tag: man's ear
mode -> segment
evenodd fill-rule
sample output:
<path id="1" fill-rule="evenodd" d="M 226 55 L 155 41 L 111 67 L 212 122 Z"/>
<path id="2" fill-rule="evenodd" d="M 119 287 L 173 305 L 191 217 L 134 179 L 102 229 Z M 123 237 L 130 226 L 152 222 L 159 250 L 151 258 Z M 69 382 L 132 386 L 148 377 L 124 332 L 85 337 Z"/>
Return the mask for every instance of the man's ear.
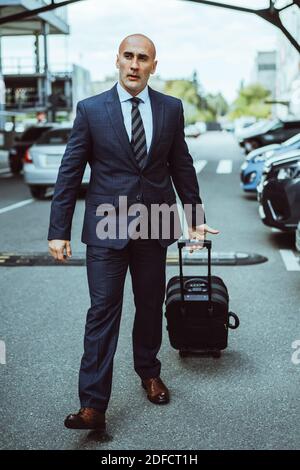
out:
<path id="1" fill-rule="evenodd" d="M 116 58 L 116 68 L 120 69 L 119 68 L 119 55 L 117 55 Z"/>
<path id="2" fill-rule="evenodd" d="M 157 60 L 155 60 L 155 61 L 152 68 L 151 74 L 153 75 L 156 71 L 157 64 Z"/>

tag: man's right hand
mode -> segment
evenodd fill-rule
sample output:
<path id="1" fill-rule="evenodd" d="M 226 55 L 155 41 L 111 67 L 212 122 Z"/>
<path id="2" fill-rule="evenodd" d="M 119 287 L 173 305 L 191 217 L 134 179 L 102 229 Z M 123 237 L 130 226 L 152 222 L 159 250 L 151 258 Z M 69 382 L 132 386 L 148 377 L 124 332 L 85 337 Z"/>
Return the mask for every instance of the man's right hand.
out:
<path id="1" fill-rule="evenodd" d="M 66 262 L 67 258 L 71 258 L 72 254 L 70 241 L 66 240 L 50 240 L 48 244 L 49 248 L 49 251 L 53 258 L 57 260 L 62 262 Z"/>

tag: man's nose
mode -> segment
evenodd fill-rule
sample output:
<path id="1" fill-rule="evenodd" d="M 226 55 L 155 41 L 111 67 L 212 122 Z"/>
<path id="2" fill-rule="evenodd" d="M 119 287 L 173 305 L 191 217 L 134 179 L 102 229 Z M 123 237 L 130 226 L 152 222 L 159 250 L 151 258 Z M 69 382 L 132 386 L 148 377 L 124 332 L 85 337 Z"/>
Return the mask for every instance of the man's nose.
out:
<path id="1" fill-rule="evenodd" d="M 133 59 L 131 63 L 131 68 L 134 69 L 138 69 L 139 65 L 138 67 L 138 61 L 135 59 Z"/>

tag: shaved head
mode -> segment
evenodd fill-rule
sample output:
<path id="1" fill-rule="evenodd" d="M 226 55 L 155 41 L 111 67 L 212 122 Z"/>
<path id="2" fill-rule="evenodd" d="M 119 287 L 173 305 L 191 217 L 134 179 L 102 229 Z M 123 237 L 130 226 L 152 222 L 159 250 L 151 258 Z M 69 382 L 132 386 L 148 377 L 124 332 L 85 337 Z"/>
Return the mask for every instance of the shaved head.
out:
<path id="1" fill-rule="evenodd" d="M 124 38 L 120 44 L 119 49 L 119 54 L 127 44 L 132 45 L 137 43 L 144 42 L 148 43 L 149 47 L 152 52 L 152 55 L 153 61 L 156 57 L 156 49 L 154 44 L 152 40 L 146 36 L 142 34 L 138 33 L 134 34 L 132 34 Z"/>
<path id="2" fill-rule="evenodd" d="M 143 34 L 133 34 L 124 38 L 120 44 L 117 56 L 116 66 L 119 70 L 119 83 L 133 96 L 138 95 L 147 85 L 150 75 L 155 73 L 157 64 L 156 55 L 156 49 L 152 40 Z"/>

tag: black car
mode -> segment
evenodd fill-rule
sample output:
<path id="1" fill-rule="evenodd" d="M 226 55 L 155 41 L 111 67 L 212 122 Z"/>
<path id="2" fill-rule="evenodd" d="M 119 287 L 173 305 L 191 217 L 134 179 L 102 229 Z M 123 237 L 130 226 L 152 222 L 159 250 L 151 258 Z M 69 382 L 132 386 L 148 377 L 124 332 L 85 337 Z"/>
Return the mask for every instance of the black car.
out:
<path id="1" fill-rule="evenodd" d="M 49 123 L 44 124 L 39 124 L 28 127 L 20 136 L 16 138 L 14 144 L 9 151 L 9 161 L 10 169 L 13 174 L 19 174 L 23 167 L 23 160 L 25 156 L 26 151 L 43 133 L 51 129 L 53 125 Z"/>
<path id="2" fill-rule="evenodd" d="M 275 227 L 284 231 L 295 231 L 300 218 L 300 150 L 294 150 L 283 156 L 272 158 L 266 165 L 258 188 L 259 214 L 264 224 L 271 227 Z"/>
<path id="3" fill-rule="evenodd" d="M 251 151 L 260 147 L 272 144 L 280 144 L 286 140 L 300 132 L 300 120 L 276 120 L 269 123 L 259 131 L 244 138 L 240 143 L 241 146 L 245 148 L 246 153 L 249 153 Z"/>

